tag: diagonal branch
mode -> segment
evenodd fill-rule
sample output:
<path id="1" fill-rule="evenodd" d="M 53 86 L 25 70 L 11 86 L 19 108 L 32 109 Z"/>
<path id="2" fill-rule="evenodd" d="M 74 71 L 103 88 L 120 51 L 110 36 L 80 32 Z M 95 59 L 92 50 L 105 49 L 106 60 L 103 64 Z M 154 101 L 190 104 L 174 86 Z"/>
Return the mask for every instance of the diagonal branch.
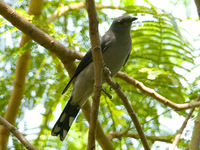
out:
<path id="1" fill-rule="evenodd" d="M 172 108 L 177 111 L 183 110 L 186 109 L 193 108 L 199 106 L 200 106 L 200 102 L 199 101 L 197 102 L 188 103 L 180 104 L 175 103 L 164 97 L 156 92 L 152 89 L 145 86 L 143 83 L 136 80 L 132 78 L 125 73 L 121 72 L 117 72 L 119 73 L 115 76 L 119 78 L 120 78 L 133 85 L 139 89 L 140 89 L 140 91 L 150 96 L 160 102 L 167 106 L 171 107 Z"/>
<path id="2" fill-rule="evenodd" d="M 5 127 L 12 133 L 16 136 L 14 137 L 18 137 L 16 138 L 29 150 L 39 150 L 37 148 L 30 144 L 22 134 L 11 124 L 7 121 L 1 116 L 0 117 L 0 124 L 1 124 Z M 1 150 L 1 145 L 0 148 Z"/>
<path id="3" fill-rule="evenodd" d="M 183 131 L 185 128 L 187 124 L 187 123 L 195 109 L 196 108 L 192 108 L 188 114 L 180 129 L 174 139 L 171 147 L 170 150 L 174 150 L 183 132 Z M 200 101 L 200 97 L 199 95 L 196 101 Z"/>
<path id="4" fill-rule="evenodd" d="M 51 52 L 55 53 L 59 59 L 64 63 L 62 64 L 67 64 L 73 61 L 75 60 L 73 59 L 81 59 L 82 57 L 83 56 L 79 53 L 75 51 L 65 47 L 64 45 L 60 43 L 52 37 L 47 34 L 41 30 L 36 27 L 36 26 L 32 24 L 27 20 L 25 19 L 20 15 L 13 9 L 8 5 L 1 0 L 0 1 L 0 14 L 9 21 L 9 22 L 20 30 L 31 38 L 39 44 L 47 49 Z"/>
<path id="5" fill-rule="evenodd" d="M 117 83 L 113 81 L 109 75 L 110 73 L 108 68 L 104 68 L 104 70 L 103 71 L 105 76 L 106 82 L 110 85 L 111 89 L 112 87 L 121 99 L 129 114 L 137 130 L 143 145 L 145 149 L 146 150 L 150 150 L 150 147 L 147 141 L 147 139 L 140 124 L 138 119 L 137 118 L 136 114 L 131 105 L 127 97 L 122 91 Z"/>

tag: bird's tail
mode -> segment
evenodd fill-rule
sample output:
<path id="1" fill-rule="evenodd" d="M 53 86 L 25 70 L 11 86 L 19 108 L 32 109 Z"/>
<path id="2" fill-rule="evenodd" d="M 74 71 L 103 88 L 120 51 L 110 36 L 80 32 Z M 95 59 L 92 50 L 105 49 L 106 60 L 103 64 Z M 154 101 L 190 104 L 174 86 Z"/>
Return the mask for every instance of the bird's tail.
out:
<path id="1" fill-rule="evenodd" d="M 63 141 L 67 134 L 72 124 L 78 113 L 80 109 L 79 107 L 78 109 L 78 105 L 72 105 L 71 102 L 72 97 L 71 97 L 64 109 L 59 118 L 54 126 L 52 130 L 51 135 L 54 136 L 60 135 L 60 140 Z"/>

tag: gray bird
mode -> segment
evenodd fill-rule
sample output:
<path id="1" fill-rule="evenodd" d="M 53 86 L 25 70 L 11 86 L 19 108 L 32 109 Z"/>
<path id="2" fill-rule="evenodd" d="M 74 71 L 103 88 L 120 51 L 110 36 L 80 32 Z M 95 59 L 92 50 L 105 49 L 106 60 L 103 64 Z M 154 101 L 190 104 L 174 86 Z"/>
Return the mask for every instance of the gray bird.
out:
<path id="1" fill-rule="evenodd" d="M 66 92 L 73 80 L 74 80 L 74 85 L 71 97 L 52 130 L 51 135 L 54 136 L 60 135 L 60 140 L 63 141 L 67 134 L 70 128 L 80 109 L 84 104 L 92 93 L 94 84 L 94 66 L 92 58 L 92 50 L 90 49 L 86 54 L 78 66 L 73 76 L 63 91 L 62 94 Z M 111 76 L 114 76 L 126 63 L 129 57 L 132 47 L 132 40 L 130 34 L 130 30 L 132 22 L 137 19 L 137 18 L 126 15 L 124 15 L 115 19 L 111 25 L 108 31 L 102 36 L 101 41 L 101 48 L 105 65 L 109 68 L 111 72 Z M 103 82 L 105 82 L 104 80 L 103 78 Z"/>

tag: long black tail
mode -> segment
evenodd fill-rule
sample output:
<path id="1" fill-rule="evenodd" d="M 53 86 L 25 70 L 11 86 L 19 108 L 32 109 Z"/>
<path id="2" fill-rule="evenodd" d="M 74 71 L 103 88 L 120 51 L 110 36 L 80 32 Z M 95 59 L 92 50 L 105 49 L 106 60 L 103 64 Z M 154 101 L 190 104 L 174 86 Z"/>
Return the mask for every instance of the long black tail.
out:
<path id="1" fill-rule="evenodd" d="M 80 110 L 77 105 L 74 105 L 70 104 L 71 102 L 72 97 L 71 97 L 64 109 L 56 123 L 53 128 L 51 134 L 52 136 L 56 136 L 60 134 L 60 140 L 63 141 L 67 134 L 71 126 L 79 111 Z"/>

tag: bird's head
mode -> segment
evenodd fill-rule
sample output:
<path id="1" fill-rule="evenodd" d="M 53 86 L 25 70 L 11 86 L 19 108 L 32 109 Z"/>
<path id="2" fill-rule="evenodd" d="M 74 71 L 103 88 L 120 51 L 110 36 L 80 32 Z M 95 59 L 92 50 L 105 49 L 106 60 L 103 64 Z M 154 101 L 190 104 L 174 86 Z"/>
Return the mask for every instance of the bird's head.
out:
<path id="1" fill-rule="evenodd" d="M 131 25 L 133 21 L 138 20 L 136 19 L 138 18 L 134 17 L 128 15 L 125 15 L 121 16 L 115 19 L 112 24 L 110 28 L 110 30 L 111 30 L 115 32 L 130 32 Z"/>

